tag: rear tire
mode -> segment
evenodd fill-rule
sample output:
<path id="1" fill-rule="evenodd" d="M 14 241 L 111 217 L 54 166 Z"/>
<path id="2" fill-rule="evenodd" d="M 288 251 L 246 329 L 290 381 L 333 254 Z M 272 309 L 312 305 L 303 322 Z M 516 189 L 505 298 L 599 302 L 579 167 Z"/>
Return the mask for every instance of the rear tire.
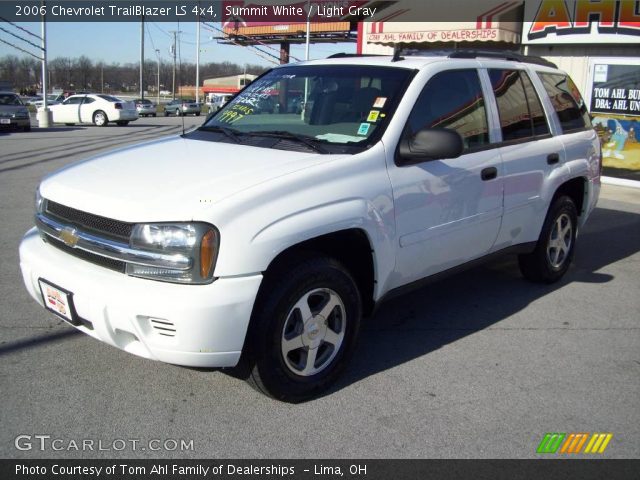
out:
<path id="1" fill-rule="evenodd" d="M 577 233 L 577 210 L 575 204 L 569 196 L 561 196 L 554 201 L 549 210 L 535 249 L 532 253 L 519 255 L 518 259 L 521 272 L 526 279 L 535 282 L 551 284 L 561 279 L 569 268 L 573 258 Z"/>
<path id="2" fill-rule="evenodd" d="M 74 123 L 65 123 L 66 126 L 73 126 L 76 124 Z"/>
<path id="3" fill-rule="evenodd" d="M 29 124 L 28 126 L 24 126 L 23 129 L 24 132 L 28 132 L 31 131 L 31 127 Z"/>
<path id="4" fill-rule="evenodd" d="M 331 386 L 347 364 L 355 346 L 361 319 L 361 303 L 359 291 L 350 273 L 336 260 L 330 257 L 311 255 L 306 255 L 288 259 L 266 274 L 253 312 L 250 331 L 248 335 L 249 375 L 248 381 L 250 385 L 265 395 L 284 401 L 297 403 L 314 397 Z"/>
<path id="5" fill-rule="evenodd" d="M 118 121 L 115 123 L 119 126 L 125 126 L 129 124 L 129 121 Z"/>
<path id="6" fill-rule="evenodd" d="M 108 124 L 108 118 L 105 112 L 99 110 L 93 113 L 93 121 L 94 125 L 101 127 L 106 127 Z"/>
<path id="7" fill-rule="evenodd" d="M 169 112 L 165 110 L 164 112 L 164 116 L 167 117 L 169 116 Z"/>

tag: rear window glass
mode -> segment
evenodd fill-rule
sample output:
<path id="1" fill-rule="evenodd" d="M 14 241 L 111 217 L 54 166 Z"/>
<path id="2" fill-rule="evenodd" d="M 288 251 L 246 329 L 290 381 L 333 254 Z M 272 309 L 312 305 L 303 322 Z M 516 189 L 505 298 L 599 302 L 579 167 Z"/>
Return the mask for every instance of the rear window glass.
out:
<path id="1" fill-rule="evenodd" d="M 573 81 L 567 76 L 562 74 L 538 73 L 546 91 L 559 118 L 563 132 L 568 132 L 580 130 L 591 127 L 591 123 L 586 105 Z"/>

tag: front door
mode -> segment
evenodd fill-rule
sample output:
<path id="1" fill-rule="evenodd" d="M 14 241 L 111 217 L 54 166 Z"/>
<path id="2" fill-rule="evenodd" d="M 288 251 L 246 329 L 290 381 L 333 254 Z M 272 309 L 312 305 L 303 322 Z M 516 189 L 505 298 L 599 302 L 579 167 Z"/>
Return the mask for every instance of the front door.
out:
<path id="1" fill-rule="evenodd" d="M 409 136 L 424 128 L 444 128 L 456 130 L 463 138 L 465 149 L 461 156 L 454 159 L 432 160 L 409 166 L 399 166 L 389 161 L 389 173 L 393 189 L 398 240 L 396 275 L 391 289 L 466 262 L 486 254 L 494 244 L 500 227 L 503 197 L 502 165 L 497 149 L 490 148 L 489 130 L 484 97 L 478 73 L 475 69 L 446 71 L 435 75 L 427 82 L 409 118 L 402 137 Z"/>

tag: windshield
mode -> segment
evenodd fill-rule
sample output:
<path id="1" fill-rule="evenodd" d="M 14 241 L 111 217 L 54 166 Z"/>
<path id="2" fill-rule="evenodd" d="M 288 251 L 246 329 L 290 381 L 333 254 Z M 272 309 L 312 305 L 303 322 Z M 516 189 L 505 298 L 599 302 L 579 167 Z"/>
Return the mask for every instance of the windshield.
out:
<path id="1" fill-rule="evenodd" d="M 17 95 L 13 94 L 0 94 L 0 105 L 9 105 L 14 106 L 23 105 L 23 104 Z"/>
<path id="2" fill-rule="evenodd" d="M 276 68 L 253 82 L 220 110 L 202 128 L 228 128 L 237 135 L 267 133 L 298 136 L 317 143 L 340 145 L 365 145 L 373 137 L 379 138 L 390 119 L 412 71 L 400 68 L 372 66 L 319 65 L 315 66 L 293 66 Z"/>

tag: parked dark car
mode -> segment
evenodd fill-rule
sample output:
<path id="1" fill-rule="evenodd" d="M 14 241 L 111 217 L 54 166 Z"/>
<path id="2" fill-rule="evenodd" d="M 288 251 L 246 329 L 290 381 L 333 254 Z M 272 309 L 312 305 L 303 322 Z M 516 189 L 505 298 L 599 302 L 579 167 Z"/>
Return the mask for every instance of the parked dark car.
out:
<path id="1" fill-rule="evenodd" d="M 31 130 L 30 116 L 26 105 L 21 100 L 18 95 L 12 92 L 0 92 L 0 128 L 18 128 L 27 131 Z"/>

